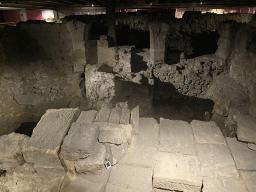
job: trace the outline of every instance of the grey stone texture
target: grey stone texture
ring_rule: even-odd
[[[197,157],[195,156],[184,155],[176,153],[176,154],[162,152],[158,152],[157,157],[156,165],[154,169],[153,180],[153,187],[158,188],[170,190],[184,191],[199,192],[201,191],[202,183],[202,177],[200,168],[200,164]]]
[[[106,149],[104,145],[97,142],[92,153],[87,158],[83,159],[79,159],[79,160],[75,162],[75,168],[77,173],[85,173],[87,172],[95,174],[100,174],[104,168],[104,163],[106,155]]]
[[[67,134],[68,130],[69,130],[72,123],[77,120],[80,113],[79,109],[62,109],[56,110],[52,109],[46,111],[37,125],[34,129],[31,137],[27,143],[23,148],[23,155],[25,160],[32,163],[51,166],[60,166],[61,164],[58,155],[60,148],[64,138]]]
[[[256,104],[255,103],[251,105],[249,109],[249,113],[252,117],[256,118]]]
[[[115,187],[111,186],[107,186],[107,187],[116,190],[116,187],[120,191],[125,192],[131,191],[136,192],[145,192],[152,191],[152,175],[153,171],[152,168],[134,167],[136,166],[123,165],[118,163],[118,164],[113,167],[112,168],[110,175],[109,180],[107,185],[111,184],[112,185],[117,186]],[[109,189],[108,192],[110,192]]]
[[[190,124],[191,124],[194,135],[197,143],[207,143],[222,144],[226,145],[226,142],[219,128],[216,124],[216,123],[212,121],[208,122],[201,121],[197,120],[193,120]]]
[[[71,175],[69,174],[68,176],[67,174],[63,180],[61,188],[60,187],[60,192],[82,192],[86,191],[95,192],[104,192],[105,186],[105,184],[100,184],[102,183],[88,181],[88,180],[79,175]]]
[[[254,151],[256,151],[256,144],[248,143],[248,148]]]
[[[239,175],[234,161],[230,151],[228,147],[226,145],[216,144],[198,143],[197,146],[198,157],[200,162],[201,166],[202,175],[205,177],[209,177],[213,178],[220,177],[238,177]]]
[[[250,150],[247,145],[246,143],[240,142],[235,138],[226,138],[226,140],[230,149],[235,162],[236,166],[238,169],[247,170],[256,170],[256,151]]]
[[[104,104],[97,115],[95,121],[98,122],[109,122],[109,118],[111,111],[111,110],[108,106]]]
[[[240,171],[241,176],[243,179],[247,187],[248,191],[249,192],[256,192],[256,171]]]
[[[109,119],[109,123],[119,124],[122,113],[122,108],[118,107],[116,107],[112,109],[110,113]]]
[[[222,179],[208,177],[203,177],[203,187],[202,192],[217,192],[224,191],[223,187],[224,188],[222,181],[220,180]]]
[[[96,123],[100,128],[100,132],[98,137],[98,141],[102,143],[109,143],[116,144],[118,145],[123,143],[127,141],[128,136],[126,130],[123,129],[121,125],[117,124],[105,123],[100,122],[102,123]]]
[[[20,94],[15,94],[14,99],[19,105],[37,106],[41,103],[42,103],[43,99],[43,98],[37,95],[33,94],[28,94],[24,95]]]
[[[112,144],[108,144],[110,145],[112,157],[113,157],[112,164],[113,165],[117,164],[126,154],[128,149],[128,143],[126,142],[123,143],[119,145]]]
[[[235,119],[237,122],[237,134],[238,140],[242,141],[256,144],[256,119],[248,115],[245,115],[237,114],[235,118]]]
[[[128,109],[128,105],[127,107],[122,107],[122,111],[120,120],[120,124],[122,124],[126,125],[130,123],[130,117],[131,113],[129,107]]]
[[[137,134],[139,133],[139,106],[137,106],[131,110],[131,115],[130,124],[131,124],[133,128],[132,133]]]
[[[159,151],[165,152],[176,153],[181,153],[185,155],[196,155],[195,144],[192,129],[190,125],[186,122],[185,121],[173,120],[169,120],[161,118],[160,119],[160,138]]]
[[[24,163],[24,159],[22,153],[22,147],[28,142],[29,138],[28,136],[16,133],[11,133],[9,134],[0,136],[0,165],[6,163],[13,163],[16,165],[18,165]]]
[[[141,133],[137,135],[133,135],[132,139],[132,143],[128,150],[127,154],[123,157],[119,163],[120,164],[125,164],[129,165],[146,167],[150,168],[154,168],[156,159],[156,155],[158,148],[159,126],[156,120],[152,118],[140,118],[140,122],[139,133]]]
[[[133,46],[119,46],[114,48],[115,56],[115,61],[113,69],[114,72],[121,72],[130,73],[132,72],[131,61],[132,63],[131,57],[132,59],[131,49],[132,51]]]
[[[65,138],[61,147],[61,153],[65,159],[70,160],[77,160],[80,158],[85,158],[89,156],[92,152],[94,149],[95,144],[96,146],[98,136],[99,134],[99,128],[96,124],[86,123],[82,123],[74,122],[71,127],[68,133],[68,134]]]
[[[81,111],[81,113],[79,117],[76,122],[81,123],[94,123],[96,116],[98,112],[94,110],[89,110],[91,111]]]

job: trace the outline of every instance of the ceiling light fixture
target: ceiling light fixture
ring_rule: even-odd
[[[94,7],[94,4],[92,4],[92,7]]]
[[[200,4],[203,4],[201,1]]]
[[[152,5],[152,3],[149,4]]]

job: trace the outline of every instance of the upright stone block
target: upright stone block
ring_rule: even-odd
[[[98,112],[94,110],[89,110],[91,111],[82,111],[79,117],[76,122],[81,123],[94,123],[96,116]]]
[[[110,115],[109,119],[109,123],[119,124],[121,116],[122,110],[120,107],[116,107],[112,109]]]
[[[129,108],[127,107],[123,107],[122,109],[120,121],[120,124],[124,124],[125,125],[129,124],[130,120],[131,112]]]
[[[161,22],[151,22],[150,24],[149,22],[150,40],[150,55],[151,61],[154,65],[155,62],[164,62],[165,56],[165,47],[166,37],[169,30],[169,25],[165,23]]]
[[[137,134],[139,133],[139,106],[135,107],[134,109],[132,109],[131,113],[131,117],[130,124],[131,124],[133,128],[132,133]]]
[[[109,118],[111,110],[107,105],[103,105],[101,109],[97,115],[95,121],[98,122],[109,122]]]
[[[33,133],[27,144],[23,148],[23,153],[24,159],[28,162],[48,166],[61,166],[61,164],[58,155],[62,142],[68,131],[72,123],[77,120],[80,113],[80,109],[61,109],[57,110],[55,109],[47,110],[35,128],[34,127]]]

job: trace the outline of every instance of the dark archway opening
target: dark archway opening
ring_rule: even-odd
[[[203,55],[212,54],[214,54],[218,48],[218,47],[217,43],[219,38],[219,34],[218,31],[214,31],[212,32],[203,32],[199,34],[191,36],[191,43],[193,50],[193,54],[187,56],[188,59],[196,57]]]
[[[37,123],[38,122],[24,122],[24,124],[23,122],[17,130],[15,130],[15,133],[18,133],[26,135],[30,137],[31,137],[32,134],[35,127],[36,127]]]
[[[135,48],[139,49],[146,48],[150,48],[150,35],[149,31],[140,30],[132,29],[128,26],[121,26],[121,28],[116,31],[117,45],[120,46],[131,45],[135,45]]]
[[[213,109],[214,103],[212,100],[206,99],[202,99],[195,97],[180,94],[172,84],[170,83],[161,82],[159,79],[155,78],[155,83],[153,87],[153,115],[158,121],[160,117],[165,118],[172,120],[181,120],[186,121],[190,123],[192,120],[196,120],[207,121],[211,119],[212,115],[211,113]]]

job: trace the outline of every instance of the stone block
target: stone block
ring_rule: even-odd
[[[60,148],[64,138],[67,134],[68,130],[69,130],[72,123],[77,120],[80,113],[79,109],[51,109],[47,110],[35,128],[34,127],[33,133],[27,144],[23,148],[23,154],[24,158],[27,162],[49,166],[61,166],[61,164],[58,155]]]
[[[254,151],[256,151],[256,144],[248,143],[248,148]]]
[[[201,121],[197,120],[193,120],[190,124],[191,124],[194,135],[196,139],[196,142],[201,143],[209,143],[222,144],[226,145],[226,142],[219,128],[216,124],[216,123],[212,121],[208,122]]]
[[[97,46],[100,47],[108,47],[108,41],[106,40],[98,40],[97,42]]]
[[[129,125],[124,125],[120,124],[121,127],[126,131],[127,135],[127,141],[129,145],[131,144],[132,140],[132,125],[128,124]]]
[[[98,122],[109,122],[109,118],[111,110],[110,108],[104,105],[99,112],[96,117],[95,121]]]
[[[94,110],[89,110],[91,111],[82,111],[79,117],[76,122],[81,123],[94,123],[96,116],[98,112]]]
[[[130,123],[130,119],[131,113],[129,108],[127,107],[123,107],[122,109],[120,121],[120,124],[122,124],[126,125]]]
[[[135,192],[147,192],[152,191],[152,175],[153,171],[152,168],[148,168],[140,167],[140,168],[127,165],[118,164],[114,166],[113,165],[110,175],[108,183],[109,184],[113,185],[119,188],[122,192],[128,190]]]
[[[118,163],[126,154],[128,149],[128,143],[126,142],[123,143],[119,145],[111,144],[110,145],[113,158],[113,164],[111,165],[114,165]]]
[[[43,98],[35,94],[28,94],[24,95],[20,94],[15,94],[14,99],[18,104],[23,105],[34,106],[38,106],[39,104],[43,102]]]
[[[248,192],[248,191],[244,182],[242,178],[241,180],[240,176],[239,178],[223,178],[222,180],[224,187],[225,190],[229,192],[229,191],[236,192]]]
[[[73,65],[73,72],[84,72],[85,64],[77,63]]]
[[[107,35],[101,35],[100,38],[100,40],[107,40]]]
[[[117,186],[113,184],[109,184],[109,182],[106,186],[105,192],[135,192],[131,189],[125,189],[127,188]]]
[[[246,143],[240,142],[235,138],[226,138],[226,140],[233,156],[236,166],[238,169],[247,170],[256,170],[256,151],[250,150],[247,145]]]
[[[139,106],[135,107],[135,108],[131,110],[131,115],[130,124],[131,124],[133,128],[132,133],[137,134],[139,133]]]
[[[249,192],[256,192],[256,171],[240,171],[240,173],[246,185]]]
[[[197,192],[201,192],[202,182],[202,177],[200,168],[200,164],[196,156],[190,156],[179,154],[166,153],[162,152],[157,152],[157,158],[156,165],[154,169],[153,180],[153,188],[159,188],[169,190],[186,191]]]
[[[224,187],[222,182],[221,179],[216,178],[204,177],[203,178],[203,187],[202,192],[218,192],[223,191],[223,189]]]
[[[67,173],[76,174],[75,167],[75,161],[67,160],[60,152],[59,156],[61,163],[64,169]]]
[[[256,104],[252,104],[249,109],[249,113],[252,117],[256,118]]]
[[[121,126],[121,125],[114,124],[108,123],[96,123],[100,128],[100,132],[98,138],[99,142],[106,143],[110,143],[119,145],[127,141],[128,136],[127,135],[126,130],[124,130]]]
[[[94,192],[104,192],[105,186],[105,184],[91,182],[78,175],[79,176],[71,175],[66,175],[64,179],[63,180],[62,185],[60,189],[60,192],[83,192],[87,191]]]
[[[102,47],[98,46],[97,48],[98,52],[97,54],[98,58],[98,63],[102,63],[106,64],[111,67],[114,67],[114,54],[115,56],[113,49],[111,48],[106,47]]]
[[[248,115],[244,115],[238,114],[235,117],[235,121],[237,121],[237,134],[238,140],[251,143],[255,143],[256,145],[256,119]]]
[[[140,118],[140,126],[139,130],[140,134],[138,135],[134,135],[132,139],[132,143],[126,155],[121,160],[119,163],[137,166],[152,168],[155,166],[156,156],[158,149],[159,126],[156,120],[152,118]]]
[[[112,109],[110,113],[109,119],[109,123],[119,124],[121,116],[122,110],[120,107],[116,107]]]
[[[191,127],[187,122],[183,121],[173,120],[169,120],[161,118],[160,121],[160,140],[159,151],[165,152],[176,153],[180,153],[188,155],[196,155],[195,145],[194,141],[193,132]]]
[[[28,142],[29,138],[28,136],[21,134],[15,133],[11,133],[9,134],[0,136],[0,164],[7,163],[15,163],[20,164],[24,163],[24,160],[22,154],[22,147]]]
[[[95,147],[94,145],[94,149],[92,153],[85,159],[79,159],[79,160],[75,162],[75,168],[77,173],[84,173],[89,172],[95,174],[100,174],[104,168],[104,164],[106,153],[106,149],[104,145],[99,143],[97,143]]]
[[[68,133],[63,142],[63,144],[61,148],[61,154],[68,160],[77,160],[80,158],[85,158],[89,156],[93,151],[96,144],[99,133],[99,128],[96,124],[82,123],[74,122],[76,123],[73,123]]]

